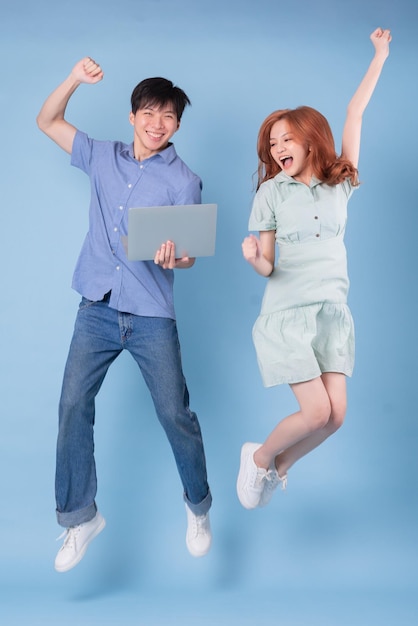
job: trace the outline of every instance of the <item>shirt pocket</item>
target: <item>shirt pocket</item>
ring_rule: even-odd
[[[291,243],[298,243],[300,240],[300,236],[299,231],[295,231],[290,233],[284,234],[277,238],[278,243],[282,243],[286,244]]]

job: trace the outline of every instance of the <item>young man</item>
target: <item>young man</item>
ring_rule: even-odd
[[[183,487],[188,522],[186,544],[192,556],[202,556],[208,552],[211,542],[209,515],[211,495],[207,481],[205,456],[198,418],[189,408],[189,396],[182,368],[173,301],[173,268],[190,268],[195,260],[188,257],[177,259],[173,242],[165,242],[156,252],[154,261],[129,262],[120,239],[127,234],[127,207],[201,203],[201,181],[178,156],[170,140],[179,127],[184,107],[191,102],[185,93],[165,78],[149,78],[138,84],[132,94],[130,119],[134,132],[133,144],[94,140],[78,130],[65,119],[66,106],[81,83],[95,84],[103,78],[102,68],[88,56],[76,64],[68,77],[46,100],[37,118],[38,127],[71,156],[71,163],[85,172],[91,180],[89,229],[75,269],[72,286],[82,296],[65,370],[59,409],[59,429],[57,445],[56,486],[57,521],[66,528],[63,544],[55,559],[55,569],[60,572],[68,571],[81,560],[91,540],[103,530],[106,522],[97,509],[95,499],[97,489],[93,433],[95,414],[95,399],[109,367],[123,349],[128,350],[137,362],[152,396],[157,415],[171,445]]]

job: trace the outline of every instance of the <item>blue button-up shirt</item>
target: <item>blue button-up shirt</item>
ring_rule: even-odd
[[[159,153],[143,161],[134,160],[133,144],[128,145],[121,142],[99,141],[89,138],[85,133],[77,131],[72,150],[71,164],[79,168],[89,176],[91,185],[91,196],[89,218],[89,229],[80,253],[73,277],[72,287],[89,300],[100,300],[107,292],[111,291],[109,306],[123,312],[146,316],[175,318],[173,295],[174,274],[172,270],[165,270],[150,261],[128,261],[121,239],[127,234],[128,207],[191,204],[199,204],[201,200],[201,181],[178,156],[172,144]]]

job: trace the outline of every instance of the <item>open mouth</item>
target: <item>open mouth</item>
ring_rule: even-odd
[[[152,139],[157,141],[162,139],[164,136],[163,134],[151,133],[153,132],[147,131],[147,135]]]
[[[285,169],[289,168],[292,164],[293,162],[293,158],[289,156],[285,156],[280,159],[281,164],[283,168],[284,169]]]

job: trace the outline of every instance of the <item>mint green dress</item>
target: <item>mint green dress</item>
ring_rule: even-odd
[[[285,383],[289,384],[311,380],[326,372],[339,372],[351,377],[354,364],[354,325],[347,303],[349,284],[344,236],[347,218],[347,204],[354,188],[348,179],[335,186],[326,185],[313,177],[309,186],[290,178],[284,171],[261,185],[255,197],[249,222],[249,231],[275,230],[279,255],[277,264],[267,282],[260,313],[253,327],[253,338],[263,383],[267,387]]]

